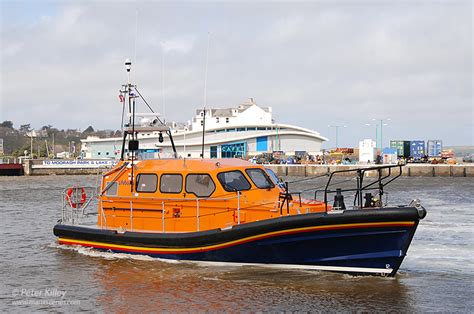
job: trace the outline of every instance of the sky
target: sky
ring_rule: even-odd
[[[12,120],[16,128],[29,122],[36,129],[48,124],[60,129],[75,128],[120,129],[121,109],[117,93],[127,79],[123,64],[126,57],[132,60],[132,78],[150,105],[168,121],[188,121],[204,103],[206,62],[206,52],[209,44],[206,93],[208,108],[231,108],[251,97],[261,106],[272,106],[275,122],[293,124],[315,130],[330,140],[324,146],[334,147],[338,124],[338,147],[355,147],[361,139],[376,137],[375,122],[382,120],[384,147],[391,140],[417,140],[442,139],[445,145],[474,145],[473,78],[473,1],[348,1],[224,1],[216,2],[192,1],[48,1],[0,0],[0,121]]]

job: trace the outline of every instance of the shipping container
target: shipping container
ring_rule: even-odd
[[[419,160],[425,157],[425,141],[421,140],[415,140],[410,142],[410,157],[414,159],[415,160]]]
[[[359,142],[359,162],[368,163],[372,163],[375,161],[376,149],[376,144],[373,140],[369,139],[365,139],[365,140]]]
[[[396,149],[398,157],[408,158],[410,155],[410,141],[396,140],[391,140],[390,143],[390,148]]]
[[[428,140],[426,149],[428,157],[441,157],[441,153],[443,149],[442,141],[440,140]]]

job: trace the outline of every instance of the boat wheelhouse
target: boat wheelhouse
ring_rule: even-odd
[[[275,185],[265,170],[260,166],[238,159],[166,159],[162,160],[145,160],[132,163],[126,161],[122,162],[109,172],[105,174],[100,190],[102,204],[98,218],[98,227],[119,230],[157,232],[195,232],[229,228],[247,222],[252,222],[279,217],[283,214],[281,188]],[[289,207],[284,209],[285,215],[293,215],[299,212],[312,213],[325,211],[325,203],[304,200],[300,202],[290,202]],[[130,180],[132,166],[134,170],[134,179]]]

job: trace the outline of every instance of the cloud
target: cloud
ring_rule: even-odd
[[[116,98],[120,85],[127,79],[122,64],[126,57],[133,59],[134,76],[148,101],[156,109],[162,110],[162,84],[164,89],[167,120],[188,121],[203,102],[207,33],[211,32],[207,92],[209,105],[222,107],[232,106],[252,96],[262,106],[272,106],[276,121],[292,123],[313,129],[331,138],[333,130],[327,129],[328,124],[347,124],[348,128],[341,134],[340,143],[354,147],[359,139],[372,135],[364,124],[372,118],[391,117],[393,122],[387,129],[387,137],[406,139],[438,137],[448,144],[473,143],[472,48],[472,11],[470,2],[443,3],[439,2],[313,2],[297,3],[235,2],[225,3],[115,2],[93,1],[76,3],[59,2],[44,4],[32,11],[14,9],[13,2],[2,3],[1,36],[1,120],[13,120],[16,125],[31,122],[36,128],[49,123],[61,128],[72,127],[118,128],[121,110]],[[161,56],[164,50],[166,54],[163,85]],[[135,11],[138,10],[138,33],[135,22]]]
[[[164,52],[167,53],[174,52],[186,54],[192,51],[194,44],[195,38],[190,37],[192,38],[179,38],[169,39],[162,42],[161,45]]]
[[[277,20],[273,23],[272,27],[268,29],[264,36],[266,39],[275,43],[283,43],[286,41],[291,40],[304,30],[304,20],[302,16],[294,15],[292,16],[285,17]]]
[[[54,30],[61,34],[66,34],[72,30],[74,31],[76,27],[80,24],[80,19],[85,16],[86,10],[84,7],[76,6],[72,6],[70,7],[65,7],[60,13],[55,20],[55,25]]]

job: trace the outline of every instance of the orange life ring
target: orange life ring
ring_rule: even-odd
[[[68,203],[72,208],[77,208],[79,205],[79,209],[86,202],[87,198],[87,196],[84,188],[75,187],[73,188],[69,188],[67,191],[66,196],[66,200]],[[78,190],[82,191],[81,192],[81,198],[77,200]]]

